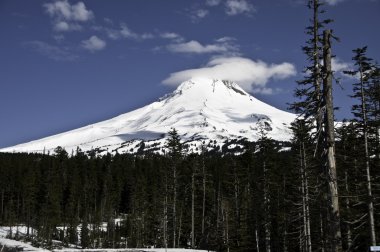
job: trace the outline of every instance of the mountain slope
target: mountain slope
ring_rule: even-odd
[[[296,115],[277,109],[252,97],[235,83],[227,81],[197,78],[182,83],[174,92],[163,97],[153,103],[136,110],[123,114],[111,119],[59,134],[22,144],[2,149],[0,151],[5,152],[34,152],[51,151],[58,146],[62,146],[69,152],[74,151],[79,147],[84,151],[95,149],[102,153],[118,151],[119,153],[130,152],[135,152],[142,148],[158,150],[165,144],[165,135],[172,127],[176,128],[183,140],[189,143],[190,151],[196,151],[200,144],[213,142],[214,147],[221,146],[226,139],[246,139],[253,141],[258,139],[260,130],[264,130],[270,138],[282,141],[290,140],[291,134],[288,128],[291,122],[295,119]]]

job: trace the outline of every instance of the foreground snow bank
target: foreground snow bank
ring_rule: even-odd
[[[15,251],[50,252],[48,251],[61,252],[77,252],[81,251],[90,252],[135,252],[210,252],[206,250],[183,249],[179,248],[167,248],[169,249],[161,248],[130,248],[108,249],[83,249],[67,248],[48,250],[34,247],[28,243],[23,242],[5,238],[10,235],[11,227],[0,226],[0,252],[7,251],[5,248],[9,250]],[[12,233],[15,234],[17,233],[21,237],[26,235],[27,229],[25,225],[21,225],[12,227]],[[35,232],[32,229],[31,232]]]
[[[29,244],[22,242],[9,239],[5,238],[0,238],[0,250],[3,251],[4,247],[8,248],[13,248],[18,251],[31,251],[35,252],[38,251],[43,252],[47,252],[50,250],[47,250],[39,248],[34,247]]]
[[[205,250],[201,250],[183,249],[177,248],[173,249],[151,248],[152,249],[144,248],[126,248],[122,249],[56,249],[51,251],[58,252],[77,252],[81,251],[92,252],[92,251],[97,252],[108,252],[106,251],[113,252],[208,252]],[[0,251],[3,251],[4,246],[5,247],[9,249],[14,249],[17,251],[21,251],[42,252],[49,252],[49,250],[34,247],[29,244],[22,242],[4,238],[0,238]]]
[[[206,250],[197,250],[191,249],[171,248],[167,248],[169,249],[161,248],[125,248],[123,249],[62,249],[52,250],[55,252],[73,252],[80,251],[93,252],[91,251],[98,252],[102,251],[107,252],[105,251],[114,252],[209,252]]]

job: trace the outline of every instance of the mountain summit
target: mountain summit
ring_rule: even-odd
[[[171,128],[175,128],[187,144],[189,151],[198,151],[201,144],[218,149],[228,140],[234,139],[238,140],[245,139],[252,141],[258,140],[261,130],[266,132],[268,137],[281,141],[288,141],[292,137],[289,129],[290,123],[295,119],[296,115],[280,110],[258,100],[246,92],[237,84],[231,81],[196,78],[182,83],[175,91],[144,107],[118,116],[111,119],[59,134],[22,144],[2,149],[0,151],[5,152],[43,152],[52,151],[58,146],[64,147],[68,152],[75,151],[79,146],[83,151],[96,150],[99,154],[114,153],[135,153],[142,150],[151,150],[161,152],[166,140],[166,134]]]

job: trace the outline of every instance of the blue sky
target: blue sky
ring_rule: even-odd
[[[64,0],[54,1],[0,0],[0,116],[0,148],[36,139],[107,119],[145,105],[170,92],[183,80],[192,76],[203,75],[234,80],[256,97],[283,110],[293,101],[293,91],[296,86],[295,81],[302,78],[302,70],[306,63],[301,47],[307,37],[304,32],[311,14],[305,6],[306,1],[298,0],[118,0],[109,1],[99,0],[84,1]],[[333,51],[336,57],[334,64],[338,77],[341,70],[352,68],[352,49],[368,45],[368,56],[380,61],[380,0],[330,0],[325,3],[326,17],[335,19],[332,27],[341,41],[333,44]],[[353,79],[341,75],[342,88],[335,85],[335,105],[342,108],[337,113],[337,118],[350,117],[350,107],[352,103],[348,97]]]

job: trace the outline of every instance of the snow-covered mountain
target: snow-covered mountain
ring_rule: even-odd
[[[289,125],[295,119],[296,115],[280,110],[258,100],[246,92],[237,84],[231,81],[197,78],[184,82],[173,92],[161,98],[157,101],[141,108],[118,116],[111,119],[59,134],[11,147],[0,149],[3,152],[51,152],[58,146],[62,146],[70,153],[80,147],[83,151],[96,150],[99,154],[112,153],[134,153],[144,150],[152,150],[161,152],[166,140],[165,137],[171,128],[175,128],[186,143],[189,151],[199,152],[201,144],[209,148],[219,149],[227,140],[236,139],[247,139],[252,142],[258,139],[260,130],[264,130],[268,136],[276,140],[283,141],[290,140],[291,136]]]

